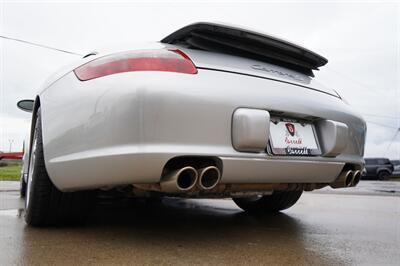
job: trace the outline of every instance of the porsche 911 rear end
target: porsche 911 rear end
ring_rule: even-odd
[[[62,77],[56,79],[39,94],[45,166],[50,180],[60,193],[71,194],[93,189],[121,187],[129,188],[129,193],[137,196],[232,197],[242,209],[253,212],[278,211],[292,206],[304,190],[313,190],[329,185],[334,188],[354,186],[358,183],[363,165],[363,153],[366,129],[365,121],[333,90],[324,87],[313,79],[313,71],[327,63],[326,59],[304,48],[273,37],[233,27],[207,23],[198,23],[186,27],[168,36],[155,46],[148,49],[126,50],[88,58]]]

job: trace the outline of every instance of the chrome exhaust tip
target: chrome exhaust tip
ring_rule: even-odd
[[[359,182],[361,178],[361,171],[358,170],[353,172],[352,180],[352,184],[350,185],[355,186],[359,183]]]
[[[353,178],[353,171],[349,170],[347,171],[343,171],[335,181],[330,184],[331,187],[334,188],[339,188],[348,187],[352,186]]]
[[[174,171],[168,174],[161,180],[160,185],[161,191],[167,193],[182,193],[190,190],[196,185],[198,178],[198,174],[195,168],[191,167],[192,166],[188,166]]]
[[[210,190],[216,187],[219,182],[221,178],[221,174],[219,169],[217,167],[213,166],[208,166],[210,167],[206,167],[199,170],[199,178],[198,187],[203,190]]]

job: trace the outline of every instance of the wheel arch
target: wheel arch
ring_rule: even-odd
[[[390,176],[391,172],[390,169],[384,168],[379,168],[376,170],[376,174],[378,175],[382,172],[387,172]]]

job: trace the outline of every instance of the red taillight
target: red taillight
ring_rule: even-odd
[[[190,74],[196,74],[197,70],[195,66],[188,56],[179,50],[143,50],[141,51],[133,51],[114,54],[98,58],[83,65],[75,69],[74,72],[80,81],[84,81],[118,73],[138,71],[157,71],[174,72]]]

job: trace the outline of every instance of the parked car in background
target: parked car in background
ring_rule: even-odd
[[[365,158],[365,170],[367,171],[363,171],[363,175],[362,179],[371,179],[386,180],[391,176],[393,171],[394,171],[394,167],[390,160],[387,158]]]
[[[400,177],[400,160],[391,160],[391,162],[394,168],[394,171],[392,172],[392,176]]]

